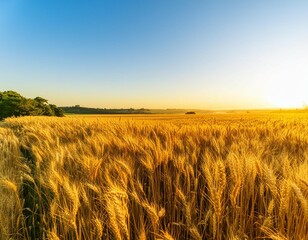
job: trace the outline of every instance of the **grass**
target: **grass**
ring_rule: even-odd
[[[87,117],[75,116],[62,118],[40,117],[28,117],[7,119],[4,127],[0,128],[0,193],[2,197],[0,201],[0,239],[191,239],[308,239],[308,126],[307,113],[303,112],[253,112],[248,114],[242,113],[196,115],[172,115]]]

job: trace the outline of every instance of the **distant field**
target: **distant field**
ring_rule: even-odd
[[[63,118],[45,117],[27,117],[7,119],[0,127],[0,239],[195,239],[308,239],[308,112],[299,110],[290,111],[247,111],[206,113],[193,115],[178,114],[142,115],[71,115]]]

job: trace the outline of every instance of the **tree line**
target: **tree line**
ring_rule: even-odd
[[[82,107],[79,105],[74,105],[76,106],[65,107],[61,107],[61,108],[65,113],[70,114],[147,114],[151,113],[149,109],[143,109],[145,108],[137,109],[132,108],[124,109],[114,109],[100,108],[96,108]]]
[[[16,116],[63,116],[63,110],[59,108],[53,104],[49,104],[47,100],[41,97],[37,97],[33,99],[24,97],[18,93],[14,91],[5,91],[0,93],[0,120],[9,117]]]

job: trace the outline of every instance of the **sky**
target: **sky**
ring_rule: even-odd
[[[90,107],[113,108],[179,108],[210,109],[292,107],[301,107],[308,102],[308,0],[260,0],[256,1],[242,0],[114,0],[0,0],[0,91],[13,90],[32,98],[40,96],[59,106],[69,106],[78,105]]]

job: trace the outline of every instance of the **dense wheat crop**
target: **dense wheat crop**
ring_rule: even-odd
[[[7,119],[4,126],[0,127],[0,239],[170,239],[254,239],[258,238],[277,239],[308,239],[308,113],[252,113],[250,114],[214,114],[195,116],[182,116],[94,117],[67,117],[63,118],[29,117]]]

